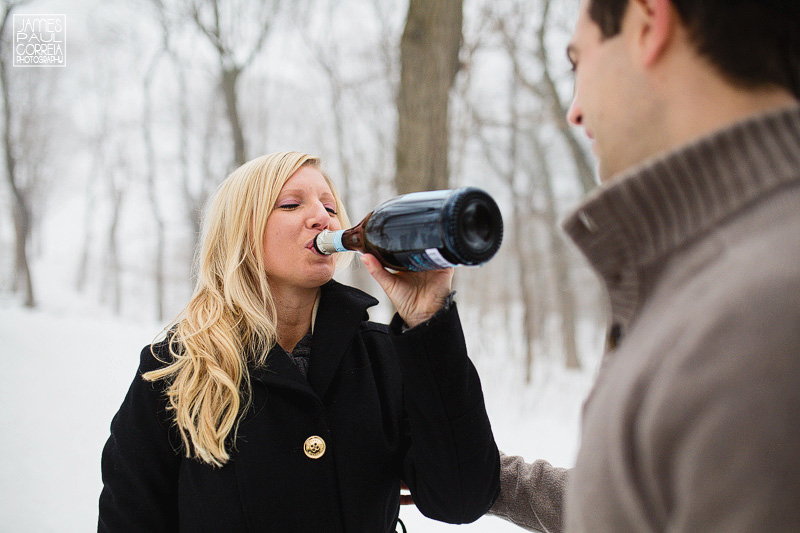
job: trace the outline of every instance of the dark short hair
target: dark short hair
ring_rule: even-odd
[[[796,98],[800,98],[800,0],[671,0],[686,27],[700,54],[706,57],[734,84],[750,88],[769,86],[777,86],[790,90]],[[628,6],[628,0],[590,0],[589,11],[590,18],[598,25],[604,38],[613,37],[620,32],[624,15]]]

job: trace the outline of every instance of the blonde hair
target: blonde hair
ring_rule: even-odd
[[[231,173],[212,197],[204,219],[201,252],[196,262],[197,280],[193,296],[169,329],[167,340],[171,359],[166,366],[142,375],[148,381],[167,379],[168,407],[180,432],[187,456],[215,466],[223,466],[230,458],[226,443],[234,445],[240,416],[250,405],[252,391],[248,368],[264,365],[269,352],[276,342],[276,308],[265,272],[263,240],[267,219],[273,210],[280,190],[293,174],[304,165],[312,166],[323,174],[335,198],[337,212],[344,227],[349,225],[343,204],[331,180],[320,168],[320,158],[296,152],[282,152],[262,156],[246,163]]]

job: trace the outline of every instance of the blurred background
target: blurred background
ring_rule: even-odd
[[[356,223],[378,203],[400,193],[471,185],[490,191],[500,205],[505,223],[504,243],[494,260],[479,268],[458,268],[455,285],[470,352],[480,373],[497,441],[503,451],[570,467],[577,447],[580,404],[588,391],[599,360],[605,323],[600,286],[575,249],[564,238],[558,224],[594,185],[593,164],[584,137],[564,120],[573,89],[565,50],[579,6],[577,0],[39,0],[3,1],[0,43],[1,145],[0,228],[0,448],[0,531],[86,531],[94,529],[100,487],[99,457],[111,421],[137,368],[138,354],[180,311],[193,290],[192,264],[204,202],[230,171],[251,158],[283,149],[317,154],[343,194],[351,220]],[[14,15],[65,14],[64,66],[31,68],[14,66]],[[456,527],[436,524],[407,507],[401,513],[411,531],[451,531]],[[363,268],[347,267],[336,278],[382,296]],[[516,528],[487,516],[462,531],[511,531]],[[392,313],[383,297],[371,318],[386,322]]]

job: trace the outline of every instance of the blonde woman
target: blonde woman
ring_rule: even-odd
[[[371,296],[333,281],[335,257],[319,255],[310,244],[322,229],[338,229],[348,224],[340,198],[316,157],[287,151],[260,157],[235,170],[220,186],[207,211],[195,293],[164,340],[142,350],[139,370],[115,419],[102,458],[103,490],[100,497],[99,531],[284,532],[393,532],[398,520],[401,480],[407,484],[420,511],[434,519],[455,523],[472,522],[489,509],[499,490],[499,457],[485,410],[479,379],[466,353],[458,315],[450,294],[452,270],[397,276],[388,291],[400,314],[390,326],[368,322],[367,308],[377,303]],[[370,257],[364,256],[370,271],[380,275]]]

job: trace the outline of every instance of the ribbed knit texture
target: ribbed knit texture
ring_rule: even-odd
[[[608,287],[613,322],[626,329],[642,302],[640,269],[707,231],[752,201],[771,190],[798,179],[800,162],[800,105],[789,109],[749,118],[634,168],[595,190],[588,200],[565,221],[563,226]]]
[[[563,226],[604,281],[611,305],[610,342],[591,394],[584,404],[580,448],[574,469],[568,472],[540,461],[525,464],[521,457],[501,456],[501,495],[490,512],[531,530],[553,532],[800,531],[800,463],[797,459],[800,443],[800,299],[800,105],[749,118],[651,160],[601,186],[565,222]]]

